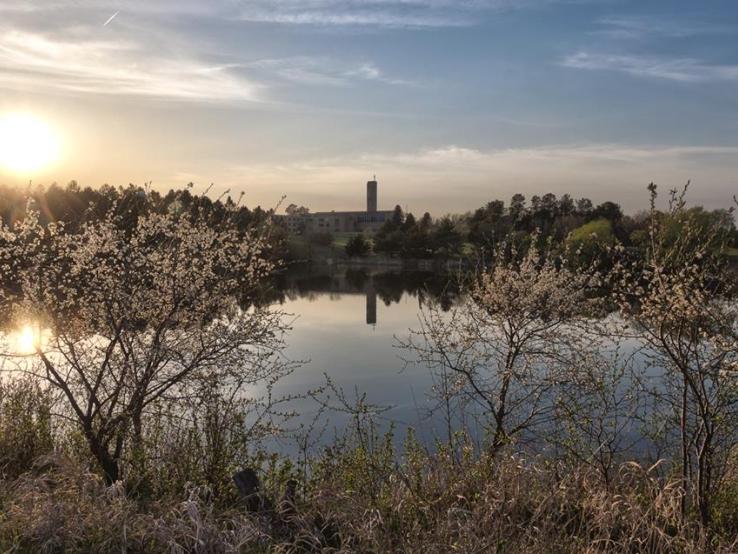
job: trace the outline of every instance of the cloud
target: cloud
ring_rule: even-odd
[[[42,4],[15,3],[9,0],[0,10],[7,13],[0,21],[0,89],[34,90],[70,94],[87,94],[147,97],[183,101],[223,103],[260,102],[268,100],[268,88],[287,82],[298,85],[329,86],[347,86],[355,82],[369,81],[393,85],[404,85],[410,82],[388,76],[373,61],[301,56],[245,61],[241,52],[213,48],[212,43],[183,33],[178,24],[160,20],[166,6],[171,6],[172,14],[222,17],[233,2],[214,2],[203,9],[189,0],[156,2],[130,1],[124,9],[110,11],[115,3],[104,0],[49,0]]]
[[[276,79],[304,85],[321,86],[344,86],[363,81],[372,81],[395,85],[407,85],[412,83],[408,81],[387,77],[381,69],[371,62],[350,63],[336,59],[327,57],[296,56],[296,57],[265,59],[234,65],[268,81]]]
[[[14,30],[6,30],[0,34],[0,86],[55,90],[65,92],[146,96],[188,101],[253,101],[258,99],[257,85],[229,71],[227,67],[201,62],[194,57],[155,55],[133,40],[70,38],[62,39],[39,33]]]
[[[565,58],[562,62],[563,66],[577,69],[621,72],[639,77],[662,79],[683,82],[732,81],[738,80],[738,65],[718,65],[708,64],[692,58],[664,58],[648,56],[604,54],[581,51]]]
[[[537,147],[482,149],[453,145],[395,154],[369,153],[334,158],[299,160],[284,164],[251,164],[232,167],[219,175],[203,174],[203,167],[190,169],[203,177],[189,175],[188,179],[201,184],[212,182],[235,190],[245,186],[250,198],[265,205],[273,205],[286,193],[289,201],[309,205],[314,210],[361,209],[363,183],[375,173],[380,181],[380,204],[387,209],[399,203],[417,213],[429,210],[437,214],[470,210],[494,198],[505,199],[518,192],[528,195],[552,192],[591,197],[594,201],[617,200],[629,211],[636,211],[647,206],[646,186],[651,180],[666,188],[683,185],[689,179],[694,180],[692,200],[718,207],[731,198],[736,184],[735,174],[738,169],[738,145],[681,145],[564,144]],[[167,184],[182,184],[178,180]]]
[[[701,35],[726,34],[735,33],[738,28],[734,26],[722,25],[697,21],[693,19],[685,20],[670,19],[663,17],[608,16],[598,20],[598,24],[603,27],[594,33],[614,39],[635,39],[659,37],[666,38],[684,38]]]
[[[238,12],[236,18],[245,21],[260,23],[272,23],[289,25],[332,26],[364,26],[394,28],[422,28],[463,27],[475,25],[489,13],[533,8],[560,3],[588,3],[597,0],[251,0],[244,3]]]
[[[252,8],[243,11],[238,18],[243,21],[258,23],[272,23],[292,25],[331,26],[364,26],[418,28],[459,27],[471,26],[474,22],[472,18],[453,14],[436,14],[430,15],[401,13],[391,10],[326,10],[316,9],[306,10],[302,9],[279,11],[268,9],[256,9]]]
[[[98,18],[101,24],[119,9],[122,17],[146,16],[168,21],[180,16],[232,21],[318,27],[356,27],[421,29],[428,28],[463,27],[476,25],[492,14],[528,9],[534,9],[560,4],[590,4],[605,3],[613,0],[206,0],[127,0],[123,3],[118,0],[47,0],[32,2],[25,0],[3,0],[0,4],[0,14],[23,16],[44,15],[48,22],[77,16]]]

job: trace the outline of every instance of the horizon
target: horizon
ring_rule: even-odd
[[[691,181],[689,203],[724,208],[738,189],[738,41],[738,4],[715,0],[696,6],[685,1],[640,3],[629,0],[386,0],[172,1],[118,3],[107,0],[49,0],[35,4],[10,0],[0,5],[0,115],[30,114],[36,123],[5,127],[27,131],[25,140],[48,155],[0,165],[0,183],[13,186],[76,182],[83,186],[145,184],[163,192],[193,182],[202,191],[212,183],[214,197],[229,189],[235,198],[243,190],[248,207],[298,204],[316,211],[363,209],[365,181],[378,175],[380,209],[400,206],[414,213],[431,212],[434,216],[472,211],[492,200],[550,192],[619,203],[628,214],[648,207],[647,183],[654,181],[663,193]],[[7,133],[0,144],[12,151],[14,135]]]

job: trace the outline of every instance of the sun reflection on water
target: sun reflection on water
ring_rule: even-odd
[[[37,349],[41,347],[41,332],[38,325],[34,325],[30,323],[25,323],[18,330],[10,334],[11,344],[16,354],[23,355],[29,355],[35,353]]]

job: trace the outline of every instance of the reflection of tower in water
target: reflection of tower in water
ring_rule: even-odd
[[[376,325],[377,321],[377,293],[372,282],[370,282],[365,289],[366,299],[366,324],[371,325]]]

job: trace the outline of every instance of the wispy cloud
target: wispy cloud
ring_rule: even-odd
[[[357,82],[370,81],[393,85],[408,85],[408,81],[388,77],[374,62],[364,61],[353,63],[325,57],[302,56],[259,60],[248,62],[205,63],[193,56],[175,55],[151,55],[150,51],[134,40],[58,38],[45,34],[21,31],[0,32],[0,87],[107,95],[143,96],[185,101],[216,102],[262,101],[267,99],[268,89],[281,81],[303,86],[349,86]]]
[[[126,0],[124,7],[126,13],[165,16],[187,15],[261,23],[327,27],[343,26],[397,28],[424,28],[463,27],[478,24],[487,14],[524,9],[529,9],[556,4],[573,4],[594,3],[609,0],[207,0]],[[98,11],[109,14],[123,7],[119,0],[45,0],[41,2],[30,2],[22,0],[4,0],[0,7],[0,13],[32,13]]]
[[[734,26],[697,21],[693,19],[671,19],[663,17],[608,16],[597,20],[600,28],[593,33],[615,39],[665,38],[684,38],[701,35],[722,34],[734,33],[738,31],[738,27]]]
[[[467,172],[487,173],[505,169],[522,173],[533,166],[548,167],[554,172],[568,167],[604,167],[623,164],[647,164],[655,162],[672,162],[676,160],[696,160],[719,157],[731,159],[738,154],[738,146],[709,145],[663,146],[637,146],[618,144],[572,144],[522,148],[511,148],[484,150],[453,145],[416,152],[389,156],[365,155],[360,160],[369,165],[399,165],[416,169],[425,168],[428,172],[449,171],[456,172],[463,168]]]
[[[237,12],[237,19],[252,22],[320,26],[362,26],[396,28],[421,28],[462,27],[475,25],[489,13],[531,8],[560,3],[583,3],[595,0],[249,0]]]
[[[364,81],[372,81],[395,85],[407,85],[411,82],[400,79],[395,79],[388,76],[373,62],[350,63],[332,58],[323,57],[297,56],[294,57],[257,60],[249,63],[237,64],[237,66],[269,81],[275,78],[285,81],[304,85],[327,86],[345,86]]]
[[[577,69],[621,72],[638,77],[662,79],[683,82],[732,81],[738,81],[738,65],[725,65],[709,64],[693,58],[665,58],[649,56],[623,55],[595,53],[581,51],[565,58],[562,62],[563,66]]]
[[[371,10],[355,9],[307,9],[302,8],[274,10],[254,7],[243,10],[238,16],[239,20],[257,23],[272,23],[294,25],[329,26],[355,26],[421,28],[456,27],[463,27],[472,25],[475,20],[471,17],[454,13],[438,14],[429,14],[400,12],[392,9]]]
[[[0,89],[51,91],[66,93],[150,97],[183,101],[230,103],[270,100],[270,87],[290,84],[297,86],[345,86],[368,81],[390,85],[407,85],[408,81],[388,75],[373,60],[310,56],[299,56],[243,61],[244,53],[227,48],[215,50],[210,42],[185,35],[180,25],[162,19],[165,7],[172,7],[171,15],[204,15],[217,19],[227,17],[239,3],[228,0],[217,0],[204,6],[192,0],[150,2],[131,0],[124,10],[111,10],[117,4],[111,0],[48,0],[43,3],[31,4],[9,0],[0,7],[5,16],[0,18]],[[305,0],[305,5],[321,4],[328,0]],[[398,0],[413,4],[419,0]],[[390,0],[377,0],[381,5]]]
[[[0,87],[27,87],[79,93],[149,96],[180,100],[203,101],[253,101],[258,99],[257,85],[231,72],[225,67],[202,62],[193,57],[153,55],[135,42],[109,39],[62,39],[31,32],[8,30],[0,34]]]

